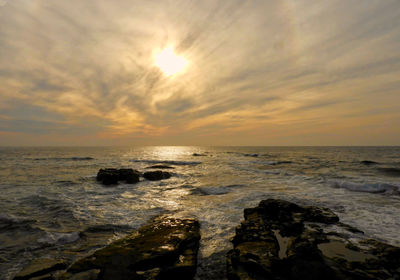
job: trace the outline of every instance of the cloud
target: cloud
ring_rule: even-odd
[[[357,114],[373,119],[367,112],[377,107],[385,115],[385,109],[400,101],[398,93],[400,69],[400,28],[397,20],[400,16],[400,6],[396,0],[370,3],[360,0],[351,2],[339,0],[322,3],[318,1],[200,1],[85,1],[15,0],[7,3],[3,0],[0,12],[0,104],[0,115],[7,117],[10,121],[0,118],[0,130],[41,133],[82,133],[82,126],[94,139],[98,136],[125,139],[181,136],[188,143],[202,135],[206,138],[212,130],[218,136],[245,130],[256,131],[284,124],[291,130],[300,122],[306,123],[310,129],[324,119],[335,128],[347,125],[354,108],[362,106]],[[186,72],[167,78],[153,63],[155,53],[172,44],[189,62]],[[400,120],[400,116],[387,113],[387,118]],[[260,143],[269,137],[266,130],[260,139]],[[312,117],[318,111],[319,118]]]

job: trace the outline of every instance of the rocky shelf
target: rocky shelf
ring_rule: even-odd
[[[348,235],[342,232],[351,232],[363,236],[360,230],[340,222],[338,217],[330,209],[312,206],[302,206],[283,200],[270,199],[261,201],[257,207],[244,209],[244,220],[236,229],[236,233],[232,240],[233,248],[226,254],[226,279],[266,279],[287,280],[320,279],[329,280],[344,279],[351,280],[374,279],[400,279],[400,248],[370,239],[362,239],[356,244],[348,239]],[[200,238],[200,223],[194,219],[181,219],[165,216],[160,216],[151,220],[137,231],[102,248],[68,265],[65,260],[37,259],[19,273],[14,279],[33,279],[37,280],[54,279],[64,280],[119,279],[194,279],[197,267],[197,256]]]
[[[369,239],[365,239],[358,244],[354,244],[347,239],[345,234],[341,234],[332,230],[331,224],[348,231],[362,233],[362,232],[350,226],[340,223],[338,218],[330,209],[312,206],[302,207],[296,204],[281,200],[269,199],[260,202],[259,207],[244,209],[244,221],[236,229],[236,234],[232,241],[234,248],[227,254],[227,279],[277,279],[281,280],[298,279],[338,279],[400,279],[400,248]]]

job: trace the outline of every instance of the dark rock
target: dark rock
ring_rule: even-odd
[[[192,156],[197,156],[195,157],[204,156],[208,156],[205,154],[193,153]]]
[[[38,277],[38,279],[51,279],[49,273],[52,272],[65,269],[67,266],[66,262],[63,260],[52,259],[46,258],[42,258],[44,259],[37,259],[33,261],[26,267],[21,271],[14,277],[14,280],[17,280],[30,279],[34,277]]]
[[[129,184],[133,184],[139,182],[140,172],[136,170],[130,169],[132,168],[126,169],[107,168],[105,169],[100,169],[96,177],[97,181],[101,181],[105,185],[109,185],[118,184],[118,181],[125,181]]]
[[[89,256],[79,260],[70,266],[61,279],[85,279],[83,278],[75,278],[80,274],[95,270],[97,279],[191,279],[195,276],[197,261],[197,255],[200,237],[200,227],[198,221],[191,219],[179,219],[167,217],[159,217],[154,219],[149,223],[141,228],[135,233],[114,242]]]
[[[256,154],[244,154],[244,156],[251,157],[257,157],[260,155]]]
[[[148,180],[155,181],[160,180],[167,179],[171,177],[171,174],[168,172],[166,172],[158,170],[157,171],[153,171],[145,172],[143,175],[144,178]]]
[[[376,165],[380,163],[377,162],[368,160],[364,160],[360,162],[361,164],[368,165],[368,166],[371,165]]]
[[[139,171],[131,169],[119,169],[119,180],[123,180],[127,182],[125,183],[131,184],[138,183],[140,179],[139,179],[141,174],[140,173]]]
[[[97,181],[101,181],[104,185],[107,185],[118,184],[119,174],[119,170],[114,168],[107,168],[105,169],[100,169],[96,177]]]
[[[400,248],[371,240],[364,242],[363,246],[358,246],[348,241],[345,235],[332,233],[325,234],[323,228],[331,224],[362,235],[360,230],[345,224],[340,223],[338,218],[330,209],[312,206],[303,207],[288,201],[269,199],[260,202],[257,207],[243,210],[245,219],[236,229],[236,233],[232,241],[234,249],[227,253],[227,279],[277,279],[281,280],[308,279],[400,279]]]
[[[151,166],[145,168],[147,169],[174,169],[176,168],[166,165],[155,165]]]
[[[68,273],[63,276],[59,277],[62,279],[64,278],[65,280],[66,275],[68,278],[66,279],[71,280],[95,280],[99,279],[100,271],[99,269],[92,269],[90,270],[73,274],[68,274]]]

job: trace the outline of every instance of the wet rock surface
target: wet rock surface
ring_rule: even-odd
[[[374,240],[365,240],[357,244],[351,243],[344,235],[331,230],[332,227],[340,227],[362,235],[362,232],[339,222],[339,218],[329,209],[311,206],[304,207],[282,200],[269,199],[260,202],[259,207],[244,209],[244,221],[236,229],[236,234],[232,240],[234,249],[227,253],[227,279],[358,279],[400,279],[400,249]]]
[[[200,237],[200,227],[198,221],[191,219],[179,219],[167,217],[157,217],[141,228],[136,232],[122,239],[118,240],[86,257],[79,260],[72,264],[64,274],[58,277],[58,279],[192,279],[196,273],[197,259],[197,255]]]
[[[47,258],[43,258],[41,259],[37,259],[33,261],[26,267],[15,276],[14,280],[37,279],[52,279],[51,273],[58,270],[62,270],[66,268],[68,264],[64,260],[60,260]]]

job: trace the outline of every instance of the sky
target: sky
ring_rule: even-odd
[[[68,145],[90,146],[95,145],[327,145],[400,145],[400,0],[256,0],[252,1],[192,0],[84,0],[0,0],[0,146]],[[155,57],[167,47],[186,61],[185,69],[169,76],[155,64]]]

